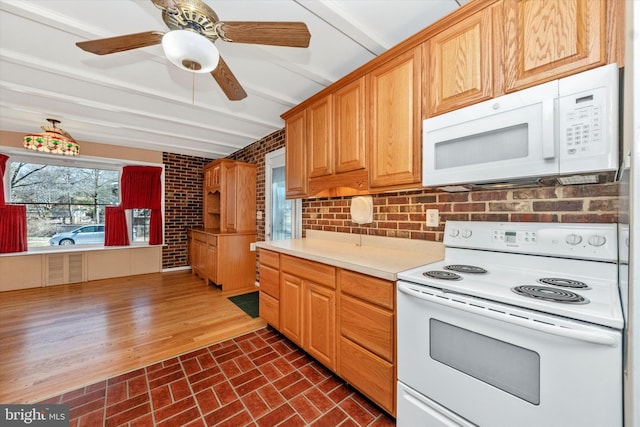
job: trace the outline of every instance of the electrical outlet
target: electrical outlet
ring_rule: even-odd
[[[426,225],[429,227],[437,227],[439,224],[439,213],[438,209],[427,209],[426,212]]]
[[[255,251],[256,249],[256,243],[250,243],[250,251]]]

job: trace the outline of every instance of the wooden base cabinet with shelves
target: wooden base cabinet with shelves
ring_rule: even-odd
[[[395,417],[396,376],[395,283],[348,270],[260,248],[260,316],[329,369],[336,373],[391,415]],[[274,285],[279,279],[279,287]]]
[[[256,242],[256,233],[234,233],[228,234],[220,233],[216,230],[189,230],[189,250],[192,272],[206,281],[221,287],[223,291],[255,290],[255,278],[256,252],[251,250],[251,244]]]

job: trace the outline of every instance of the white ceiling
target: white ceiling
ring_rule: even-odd
[[[0,0],[0,129],[24,133],[40,132],[48,117],[61,120],[60,126],[78,140],[155,150],[211,158],[224,157],[283,127],[280,115],[386,50],[459,7],[465,0],[204,0],[216,13],[221,21],[304,21],[312,34],[309,48],[274,47],[215,41],[220,53],[248,95],[243,101],[229,101],[209,74],[194,74],[177,68],[165,58],[160,45],[102,56],[90,54],[75,46],[75,42],[154,30],[167,31],[159,10],[148,0]]]

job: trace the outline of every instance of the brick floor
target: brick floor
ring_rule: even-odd
[[[91,426],[168,426],[256,426],[261,427],[284,426],[349,426],[395,426],[395,421],[276,331],[269,327],[242,336],[179,356],[49,399],[40,403],[63,403],[70,406],[70,427]]]

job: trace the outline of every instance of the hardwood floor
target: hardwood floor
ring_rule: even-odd
[[[33,403],[128,371],[262,328],[267,324],[260,318],[252,319],[226,298],[234,293],[225,293],[207,284],[187,271],[144,275],[0,293],[0,403]]]

